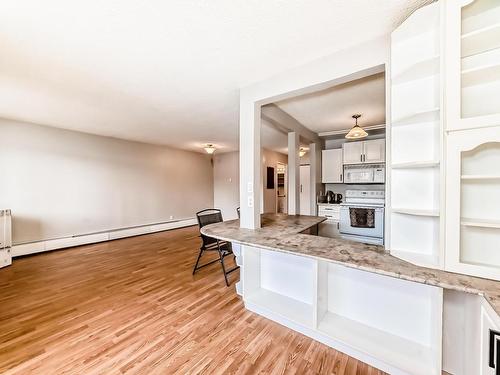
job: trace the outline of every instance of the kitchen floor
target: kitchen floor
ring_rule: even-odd
[[[15,259],[13,266],[0,270],[0,373],[5,374],[218,374],[251,374],[262,373],[291,374],[382,375],[382,372],[291,330],[246,310],[233,288],[239,272],[230,275],[231,287],[226,288],[219,264],[208,266],[192,277],[191,272],[200,244],[197,226]]]

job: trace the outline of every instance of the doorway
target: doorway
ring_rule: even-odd
[[[287,165],[282,163],[277,163],[277,187],[276,191],[277,196],[276,201],[276,212],[286,214],[288,211],[287,188]]]

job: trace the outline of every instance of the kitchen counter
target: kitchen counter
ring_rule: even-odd
[[[500,282],[418,266],[400,259],[393,256],[381,246],[371,245],[335,238],[320,237],[299,233],[320,224],[326,218],[310,216],[273,214],[263,214],[262,219],[262,229],[252,230],[239,228],[239,219],[210,225],[202,228],[202,233],[208,236],[242,244],[279,252],[317,259],[373,273],[423,284],[430,285],[452,290],[480,295],[486,299],[497,314],[500,314]]]

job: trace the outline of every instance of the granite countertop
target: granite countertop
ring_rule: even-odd
[[[381,246],[365,244],[346,240],[339,238],[331,238],[315,236],[299,233],[324,221],[324,217],[276,214],[263,214],[261,223],[262,228],[255,230],[239,228],[239,219],[210,225],[202,228],[202,233],[208,236],[246,245],[323,260],[374,273],[457,291],[481,295],[488,301],[496,312],[500,315],[500,282],[486,279],[418,266],[400,259],[393,256]]]

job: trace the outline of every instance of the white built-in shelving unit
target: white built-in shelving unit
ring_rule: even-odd
[[[495,0],[470,0],[459,2],[446,2],[448,19],[446,51],[448,58],[446,77],[447,156],[446,161],[446,269],[453,271],[500,280],[500,157],[500,2]]]
[[[247,308],[294,329],[315,339],[384,370],[390,373],[424,375],[441,375],[441,346],[443,292],[441,288],[415,283],[358,270],[316,259],[271,251],[243,245],[243,298]]]
[[[440,229],[442,224],[440,216],[441,199],[442,119],[442,54],[441,3],[437,2],[418,10],[393,32],[391,38],[391,124],[390,129],[391,149],[390,180],[391,208],[389,212],[390,234],[386,244],[394,255],[421,264],[434,267],[442,267],[443,262]]]

